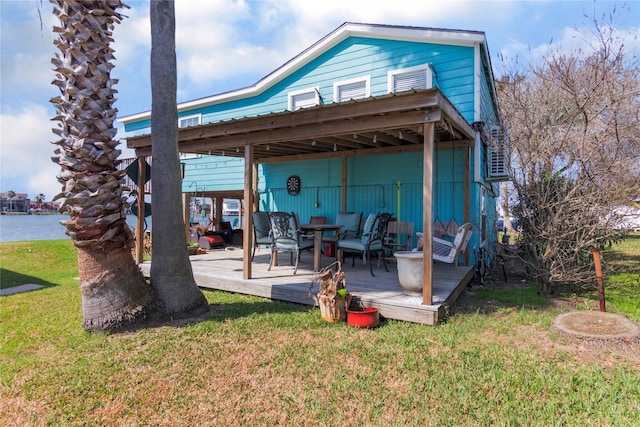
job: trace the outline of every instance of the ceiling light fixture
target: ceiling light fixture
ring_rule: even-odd
[[[311,145],[314,146],[316,145],[316,140],[312,140]]]

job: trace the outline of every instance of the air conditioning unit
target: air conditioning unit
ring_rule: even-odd
[[[510,152],[509,134],[506,128],[502,126],[492,126],[490,130],[490,139],[488,173],[488,179],[494,181],[504,181],[509,179],[508,163]]]

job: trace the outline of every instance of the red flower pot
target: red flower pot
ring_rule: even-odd
[[[355,327],[364,328],[375,328],[379,323],[379,312],[377,308],[369,307],[363,308],[356,308],[347,310],[347,321],[348,325]]]

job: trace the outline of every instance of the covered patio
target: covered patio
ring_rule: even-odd
[[[381,263],[379,267],[374,266],[375,277],[371,276],[368,265],[363,265],[361,259],[356,259],[353,267],[349,258],[342,267],[347,283],[347,289],[353,296],[355,302],[367,307],[376,307],[384,318],[406,321],[428,325],[434,325],[446,318],[458,298],[473,277],[474,267],[437,263],[432,264],[434,281],[432,305],[423,305],[421,297],[405,295],[398,281],[398,276],[395,262],[388,262],[389,272],[385,271]],[[317,304],[314,298],[318,291],[318,285],[311,286],[315,274],[313,270],[313,254],[309,252],[302,255],[297,275],[292,274],[293,268],[288,261],[288,257],[283,257],[279,265],[268,271],[269,249],[257,250],[253,265],[253,279],[244,279],[242,274],[243,260],[243,248],[212,249],[205,254],[191,256],[190,260],[197,285],[205,289],[226,291],[313,306]],[[140,266],[145,275],[149,275],[150,263],[145,261]],[[322,255],[323,266],[331,263],[336,259]]]
[[[314,107],[179,129],[179,152],[245,158],[244,206],[256,208],[257,164],[325,158],[342,158],[342,181],[341,204],[343,212],[347,205],[347,157],[415,151],[423,151],[423,230],[425,236],[432,236],[433,218],[433,167],[434,149],[457,147],[467,148],[464,194],[464,210],[465,222],[469,221],[470,175],[469,154],[475,142],[475,131],[437,87]],[[403,296],[395,270],[372,278],[366,266],[359,266],[356,260],[356,268],[346,268],[350,291],[361,299],[364,304],[378,307],[384,317],[434,324],[448,304],[452,303],[472,277],[473,268],[466,266],[457,267],[424,262],[422,298]],[[301,303],[310,303],[309,283],[313,277],[312,265],[303,265],[296,276],[282,266],[267,274],[266,265],[257,257],[252,263],[253,232],[252,215],[244,215],[243,250],[214,252],[191,260],[199,286],[247,293]],[[127,144],[139,156],[151,155],[151,136],[128,137]],[[427,238],[424,248],[424,259],[432,259],[431,239]],[[144,198],[143,188],[139,188],[138,197]]]

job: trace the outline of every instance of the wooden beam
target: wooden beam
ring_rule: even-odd
[[[137,200],[137,213],[136,236],[135,234],[136,242],[136,261],[139,265],[143,262],[144,252],[144,237],[145,199],[146,168],[146,161],[144,157],[138,157],[137,161],[138,163]]]
[[[258,163],[254,162],[253,167],[253,186],[252,188],[254,196],[253,206],[250,206],[251,212],[259,210],[259,172]]]
[[[341,182],[341,212],[345,213],[347,209],[347,176],[348,170],[347,165],[348,157],[343,154],[341,165],[342,165]]]
[[[179,133],[179,142],[191,140],[224,137],[235,135],[243,135],[268,129],[289,129],[346,119],[366,118],[372,116],[380,116],[401,111],[423,110],[443,104],[444,97],[438,88],[426,89],[428,90],[415,91],[341,103],[337,103],[315,107],[302,109],[292,112],[275,113],[264,116],[233,120],[189,128],[181,129]],[[137,148],[151,145],[150,135],[144,135],[127,138],[127,144],[129,148]]]
[[[433,122],[425,122],[424,127],[423,184],[423,253],[424,257],[423,268],[423,304],[428,305],[432,305],[433,301],[433,259],[432,252],[433,194],[433,159],[435,131]]]
[[[423,144],[410,144],[408,145],[383,147],[377,148],[357,149],[345,151],[329,151],[321,153],[317,153],[306,155],[299,155],[264,157],[257,159],[259,163],[264,164],[269,163],[288,162],[300,160],[312,160],[334,158],[365,156],[383,154],[394,154],[421,151],[423,150]]]
[[[423,123],[428,113],[423,110],[417,110],[363,118],[355,120],[343,119],[330,122],[319,123],[303,126],[285,128],[267,129],[249,133],[225,135],[214,137],[200,138],[181,141],[179,146],[181,152],[205,152],[209,150],[231,150],[243,144],[272,144],[294,140],[320,138],[343,134],[381,131],[387,129],[393,129],[412,126],[418,123]],[[131,148],[142,148],[132,144],[128,140],[127,145]]]
[[[223,203],[224,197],[217,195],[215,198],[215,215],[217,222],[218,226],[217,226],[216,230],[220,231],[219,225],[223,218]]]
[[[252,259],[251,257],[253,245],[253,215],[247,214],[245,220],[245,228],[243,232],[243,279],[252,279]],[[254,205],[253,198],[253,171],[254,165],[253,148],[250,144],[246,144],[244,152],[245,154],[244,170],[245,174],[244,185],[244,206],[251,207]]]
[[[190,223],[191,213],[190,209],[191,203],[191,193],[183,193],[183,214],[185,230],[185,234],[186,242],[190,242]]]
[[[464,222],[466,223],[470,222],[470,187],[471,183],[470,168],[470,158],[472,154],[471,146],[466,149],[465,164],[465,171],[464,194]],[[469,251],[467,250],[464,255],[464,265],[469,265]]]

